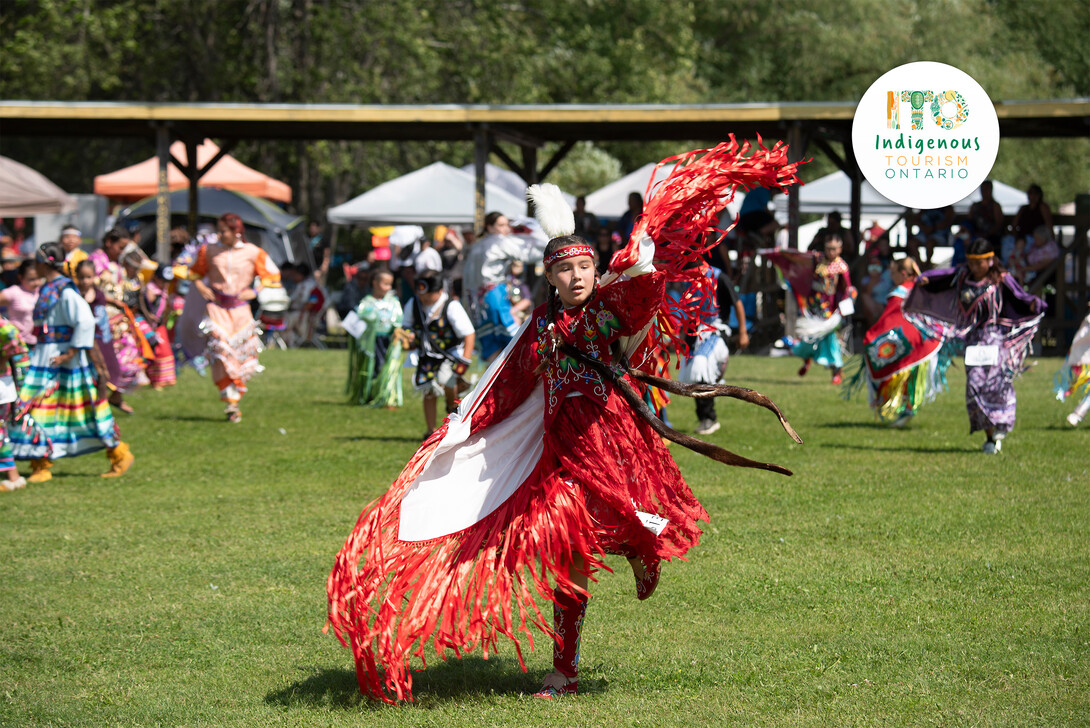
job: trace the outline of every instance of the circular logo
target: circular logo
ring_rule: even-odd
[[[863,175],[881,195],[898,204],[917,209],[941,208],[967,198],[987,178],[995,162],[999,144],[999,124],[993,104],[984,90],[972,77],[955,67],[935,62],[912,62],[890,70],[871,85],[858,104],[853,121],[852,138],[855,156]]]

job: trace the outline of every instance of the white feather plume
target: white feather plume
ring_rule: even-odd
[[[527,191],[527,196],[534,208],[536,217],[542,229],[550,239],[567,235],[572,235],[575,231],[575,221],[573,211],[565,200],[559,187],[550,183],[531,185]]]

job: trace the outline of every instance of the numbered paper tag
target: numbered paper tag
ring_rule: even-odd
[[[366,329],[367,325],[353,310],[342,321],[342,326],[346,332],[354,338],[358,339],[362,336]]]
[[[838,309],[842,317],[846,318],[850,317],[855,313],[854,302],[852,298],[849,297],[842,300],[838,305]]]
[[[17,391],[12,376],[0,376],[0,404],[16,402],[17,398]]]
[[[636,513],[643,525],[655,535],[658,536],[669,522],[668,519],[658,515],[636,510]]]
[[[964,360],[966,366],[993,366],[998,364],[999,360],[999,350],[997,345],[974,345],[966,347]]]

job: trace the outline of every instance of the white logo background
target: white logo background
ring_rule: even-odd
[[[854,152],[862,173],[878,192],[897,204],[920,209],[941,208],[966,198],[986,179],[994,164],[999,147],[999,124],[993,104],[985,91],[972,77],[955,67],[935,62],[914,62],[894,68],[875,81],[859,102],[853,121],[852,136]]]

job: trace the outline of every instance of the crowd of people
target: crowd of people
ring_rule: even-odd
[[[392,409],[403,405],[402,368],[408,364],[423,407],[424,441],[385,495],[364,509],[328,580],[329,624],[353,652],[361,691],[383,701],[413,697],[408,661],[429,643],[458,653],[539,628],[554,642],[553,667],[535,697],[550,699],[578,693],[579,644],[593,583],[610,553],[628,558],[638,600],[654,594],[664,562],[683,557],[699,540],[707,514],[685,482],[666,445],[674,442],[722,463],[788,473],[783,467],[751,460],[672,428],[665,414],[669,394],[694,397],[700,436],[719,430],[713,397],[732,396],[771,409],[791,436],[801,442],[773,403],[758,393],[721,383],[731,352],[749,346],[748,320],[731,274],[759,255],[780,270],[794,319],[782,344],[802,360],[801,377],[816,363],[849,392],[864,386],[879,420],[901,428],[945,388],[946,371],[955,354],[964,354],[969,432],[984,431],[984,453],[999,453],[1017,418],[1014,381],[1022,369],[1047,303],[1024,289],[1014,268],[1023,260],[1024,275],[1043,271],[1040,197],[1019,217],[1004,265],[1005,230],[994,226],[989,194],[961,225],[973,234],[956,252],[952,267],[932,267],[950,210],[921,214],[908,253],[894,258],[884,231],[868,230],[865,250],[832,218],[807,252],[769,248],[777,225],[766,208],[773,192],[796,181],[783,147],[747,159],[732,142],[675,171],[649,201],[633,195],[627,216],[609,228],[578,204],[574,212],[551,184],[530,188],[539,226],[515,228],[503,214],[491,212],[477,237],[443,227],[431,236],[412,228],[385,254],[349,267],[343,323],[349,342],[347,394],[353,404]],[[111,229],[88,255],[71,229],[17,266],[0,298],[0,398],[4,415],[0,491],[48,480],[55,460],[105,449],[110,465],[104,477],[122,476],[136,460],[121,436],[115,413],[133,413],[125,395],[137,387],[169,388],[184,364],[210,371],[228,422],[240,422],[248,381],[259,372],[267,302],[285,300],[282,331],[295,343],[313,341],[316,321],[334,303],[315,272],[303,264],[283,266],[290,293],[281,289],[281,271],[263,249],[246,241],[242,219],[226,213],[211,233],[192,241],[183,230],[171,235],[173,261],[156,265],[122,229]],[[1090,411],[1090,315],[1086,316],[1057,380],[1056,395],[1078,402],[1067,422],[1076,427]],[[742,217],[734,244],[711,234],[720,211],[710,204],[740,185],[768,191]],[[842,335],[850,320],[867,323],[860,355],[846,357]],[[475,357],[485,369],[476,382],[470,371]],[[29,477],[18,474],[18,460],[31,461]],[[552,602],[551,622],[537,604]]]
[[[760,257],[778,268],[788,292],[789,335],[776,342],[803,360],[798,375],[805,376],[815,362],[830,371],[833,385],[843,385],[849,394],[866,385],[870,402],[882,421],[899,428],[945,389],[947,367],[967,347],[971,362],[984,350],[988,364],[972,364],[966,398],[972,429],[986,432],[985,452],[997,452],[1013,424],[1014,386],[1048,301],[1025,292],[1027,283],[1053,267],[1060,251],[1051,231],[1051,213],[1037,185],[1028,188],[1029,201],[1008,224],[986,181],[981,188],[981,199],[960,219],[950,208],[909,212],[910,238],[895,257],[888,232],[874,225],[857,240],[834,212],[805,252],[770,247],[779,226],[767,206],[776,190],[754,188],[732,234],[706,245],[702,272],[717,283],[717,304],[704,312],[702,332],[689,335],[691,357],[678,357],[674,377],[686,383],[716,382],[726,367],[731,343],[737,351],[749,345],[745,310],[738,299],[738,271]],[[437,317],[444,325],[443,341],[453,341],[458,350],[437,355],[460,372],[474,352],[463,343],[471,335],[483,364],[490,363],[517,334],[542,290],[524,275],[540,265],[546,240],[526,228],[516,230],[505,216],[495,211],[486,217],[484,229],[469,245],[458,232],[445,229],[431,241],[421,231],[389,262],[370,269],[402,281],[424,281],[443,290],[444,310],[454,304],[453,315]],[[385,367],[385,340],[399,330],[389,319],[380,325],[375,342],[366,337],[356,339],[348,388],[357,404],[367,404],[369,391],[387,391],[397,369]],[[611,225],[588,212],[581,197],[573,210],[578,235],[590,246],[599,275],[606,272],[610,260],[643,212],[644,198],[633,192],[626,216]],[[435,347],[412,317],[412,286],[403,290],[398,352],[438,372]],[[471,381],[443,370],[442,390],[450,412]],[[985,294],[971,311],[968,304],[937,310],[938,285],[968,301],[979,290]],[[698,435],[718,430],[712,400],[698,401]],[[949,269],[935,270],[936,249],[953,249]],[[426,433],[436,428],[435,405],[425,396]],[[861,352],[853,358],[844,352],[856,326]],[[360,319],[376,316],[372,303],[357,312]],[[366,266],[354,273],[366,282]],[[414,353],[412,341],[429,348]],[[401,403],[382,398],[383,407]],[[676,285],[673,298],[686,295]]]
[[[134,412],[124,395],[141,386],[158,390],[175,385],[178,367],[187,362],[202,370],[210,367],[230,422],[241,420],[239,405],[249,379],[261,369],[256,359],[263,346],[249,305],[263,286],[279,286],[279,272],[264,250],[246,241],[244,224],[236,214],[226,214],[218,220],[216,235],[203,241],[190,240],[188,234],[172,234],[174,259],[168,264],[154,264],[123,228],[112,228],[89,254],[80,247],[82,235],[74,226],[63,229],[60,241],[41,244],[32,257],[19,263],[0,295],[0,396],[4,410],[0,469],[5,473],[0,489],[8,491],[49,480],[55,460],[105,449],[110,463],[104,477],[121,477],[136,459],[121,437],[115,411],[128,415]],[[16,460],[30,461],[29,476],[18,475]]]

